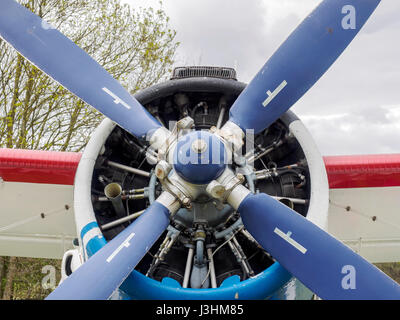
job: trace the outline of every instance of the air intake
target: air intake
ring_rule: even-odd
[[[178,79],[190,78],[195,77],[206,77],[219,78],[233,80],[237,80],[236,72],[233,68],[221,67],[199,66],[192,66],[188,67],[178,67],[174,69],[172,75],[171,80]]]

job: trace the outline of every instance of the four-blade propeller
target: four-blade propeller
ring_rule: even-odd
[[[252,129],[257,133],[269,126],[302,97],[329,68],[353,39],[378,5],[381,0],[324,0],[288,38],[268,61],[239,97],[230,110],[230,120],[243,130]],[[250,194],[241,203],[238,209],[248,230],[267,251],[296,277],[322,298],[331,299],[400,299],[400,287],[392,280],[340,242],[295,212],[265,194],[255,195]],[[13,0],[1,0],[0,5],[0,35],[30,61],[66,88],[138,138],[144,138],[162,126],[113,78],[81,49],[56,30]],[[71,275],[50,295],[49,299],[107,299],[129,274],[169,224],[169,209],[156,201],[145,213],[94,255]],[[356,272],[356,287],[351,289],[343,279],[348,270]]]

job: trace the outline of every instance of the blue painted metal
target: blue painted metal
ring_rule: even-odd
[[[176,171],[184,180],[194,184],[206,184],[220,176],[226,168],[227,156],[225,148],[223,143],[217,136],[206,131],[195,131],[185,135],[179,139],[173,155],[174,167]],[[192,147],[192,144],[199,139],[204,141],[207,145],[205,150],[201,153],[195,152]]]
[[[99,227],[97,222],[95,221],[94,221],[89,223],[83,227],[80,234],[82,242],[83,243],[84,236],[91,230],[95,228],[97,228],[100,234],[98,235],[93,236],[87,243],[85,249],[88,256],[89,257],[90,257],[103,247],[107,242],[103,235],[102,235]]]
[[[252,129],[257,133],[263,130],[276,120],[308,91],[336,60],[357,34],[378,5],[381,0],[325,0],[309,15],[278,49],[241,94],[230,110],[230,120],[240,126],[243,130]],[[347,28],[352,27],[349,21],[353,11],[355,15],[356,29]]]
[[[86,252],[88,256],[89,257],[90,257],[96,253],[98,251],[105,245],[108,243],[104,237],[105,236],[100,235],[98,236],[96,236],[89,240],[86,245]]]
[[[163,285],[175,288],[177,288],[181,287],[179,282],[176,280],[168,277],[164,277],[166,278],[163,278],[161,282]]]
[[[234,275],[227,278],[221,283],[221,287],[228,287],[234,285],[235,285],[240,282],[240,277],[238,275]]]
[[[322,299],[400,299],[400,286],[377,268],[354,252],[348,247],[297,213],[281,203],[265,194],[249,194],[240,205],[238,209],[241,215],[245,227],[260,244],[267,251],[285,268]]]
[[[161,126],[158,121],[154,118],[105,70],[99,64],[65,36],[25,8],[13,0],[0,0],[0,36],[35,65],[81,99],[95,108],[135,136],[145,138]]]
[[[122,290],[134,299],[143,300],[149,299],[160,300],[233,300],[237,299],[242,300],[261,300],[271,296],[286,284],[291,278],[291,274],[284,269],[279,263],[275,263],[255,277],[241,282],[233,282],[229,285],[213,289],[195,289],[166,285],[158,281],[151,279],[136,271],[133,271],[120,288]]]
[[[74,272],[49,295],[46,299],[80,299],[84,300],[107,299],[121,284],[139,262],[153,244],[167,227],[169,223],[169,211],[166,207],[156,201],[136,220],[111,241],[105,245],[91,257],[78,269]]]

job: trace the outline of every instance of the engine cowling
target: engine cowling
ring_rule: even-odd
[[[292,278],[245,230],[238,213],[231,206],[208,195],[205,191],[171,217],[169,228],[153,246],[120,288],[132,298],[191,299],[232,299],[236,298],[263,299],[274,294]],[[157,197],[165,186],[155,167],[154,155],[149,144],[132,136],[106,118],[93,134],[84,152],[76,174],[74,195],[75,219],[86,260],[119,233],[145,210]],[[328,208],[328,184],[323,160],[306,128],[293,112],[289,111],[262,133],[247,137],[240,159],[228,165],[233,172],[240,172],[243,176],[245,186],[253,193],[263,192],[273,196],[322,228],[326,228]],[[246,85],[237,81],[235,71],[229,68],[191,67],[176,69],[172,79],[139,92],[135,98],[164,125],[172,129],[177,121],[190,117],[196,130],[220,129],[228,119],[229,109]],[[190,177],[200,184],[206,176]],[[196,142],[198,147],[197,151],[201,152],[201,143]]]

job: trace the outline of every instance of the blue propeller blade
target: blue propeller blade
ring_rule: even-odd
[[[47,298],[51,300],[103,300],[108,299],[111,295],[122,283],[167,227],[169,223],[169,211],[165,206],[155,201],[136,221],[131,224],[112,240],[90,258],[55,289]]]
[[[10,44],[26,58],[40,69],[78,97],[95,108],[132,134],[140,138],[145,138],[146,134],[150,134],[161,126],[136,100],[105,70],[94,60],[70,40],[30,11],[13,0],[0,0],[0,36]]]
[[[306,18],[279,48],[267,62],[238,98],[230,110],[230,121],[234,122],[244,131],[248,129],[254,129],[254,133],[258,133],[266,128],[276,120],[294,104],[309,90],[337,59],[357,34],[378,5],[381,0],[325,0]]]
[[[265,194],[250,194],[243,201],[238,210],[247,229],[266,251],[270,253],[278,262],[318,296],[324,299],[356,299],[360,300],[383,299],[400,299],[400,286],[377,268],[358,255],[345,245],[297,213],[281,203]]]

